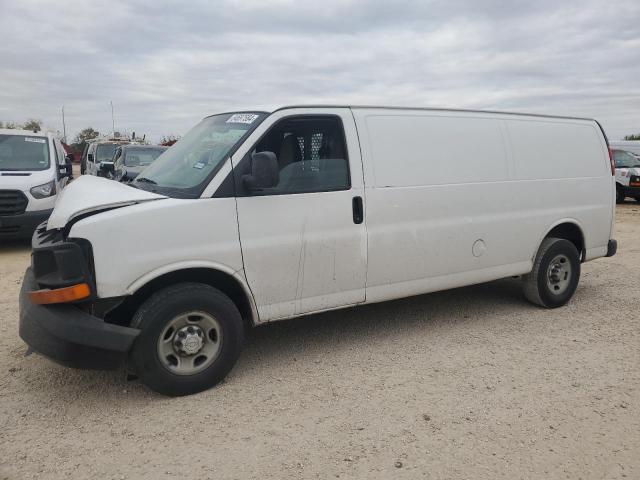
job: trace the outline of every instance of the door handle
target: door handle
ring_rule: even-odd
[[[354,224],[361,224],[363,221],[363,204],[362,197],[358,196],[352,198],[352,206],[353,220]]]

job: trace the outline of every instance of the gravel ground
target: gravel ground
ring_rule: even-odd
[[[66,369],[36,355],[24,356],[26,348],[17,335],[19,283],[30,258],[27,245],[0,246],[0,478],[230,479],[335,478],[457,478],[486,479],[547,478],[640,478],[640,205],[629,203],[618,208],[616,237],[621,245],[617,256],[585,264],[579,289],[569,306],[547,311],[524,303],[518,281],[512,279],[403,300],[340,311],[259,327],[250,333],[246,350],[225,383],[209,391],[186,398],[167,398],[154,394],[135,381],[128,383],[123,372],[91,372]]]

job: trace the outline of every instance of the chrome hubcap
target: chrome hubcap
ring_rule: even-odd
[[[219,355],[222,339],[222,333],[219,322],[210,314],[199,311],[192,311],[175,317],[167,323],[157,342],[157,350],[158,356],[163,366],[173,373],[180,375],[192,375],[206,369]]]
[[[572,269],[571,264],[567,256],[563,254],[559,254],[553,258],[549,265],[547,272],[547,286],[550,292],[557,295],[564,293],[567,289],[571,281]]]
[[[185,356],[197,354],[202,348],[204,344],[203,331],[199,326],[188,325],[179,329],[173,338],[173,346],[175,351],[180,354]]]

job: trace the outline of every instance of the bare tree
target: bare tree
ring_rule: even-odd
[[[162,145],[172,145],[178,141],[181,137],[180,135],[170,134],[166,135],[163,135],[160,140],[159,144]]]
[[[72,146],[75,149],[82,151],[87,143],[96,138],[100,135],[98,131],[94,130],[91,126],[82,130],[78,133],[74,139]]]
[[[42,120],[30,119],[21,127],[25,130],[34,131],[32,132],[37,132],[41,131],[42,127]]]

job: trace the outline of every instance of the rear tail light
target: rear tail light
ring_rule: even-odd
[[[608,148],[610,164],[611,166],[611,172],[612,176],[615,176],[615,164],[613,152],[611,148]]]

